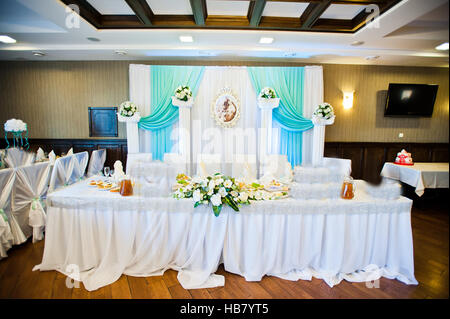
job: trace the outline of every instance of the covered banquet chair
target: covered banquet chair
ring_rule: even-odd
[[[35,154],[30,152],[25,151],[18,148],[10,148],[6,150],[6,152],[5,161],[8,166],[8,167],[12,168],[21,167],[19,166],[29,165],[33,163],[35,159]]]
[[[221,154],[198,154],[197,157],[197,165],[196,174],[199,176],[204,176],[211,175],[222,172],[221,165]]]
[[[106,160],[106,150],[104,149],[98,149],[100,150],[96,150],[92,151],[89,163],[87,174],[88,177],[99,174],[102,170],[104,166],[104,164]]]
[[[7,257],[6,251],[11,248],[14,243],[14,239],[9,222],[11,214],[11,201],[12,191],[15,179],[15,174],[14,169],[10,168],[11,169],[4,169],[0,170],[0,259]]]
[[[43,239],[43,234],[46,218],[46,213],[44,209],[44,203],[47,192],[51,166],[46,162],[42,163],[38,163],[33,165],[23,166],[16,169],[16,178],[14,188],[14,195],[12,203],[12,220],[15,220],[21,230],[13,229],[12,230],[14,235],[19,240],[14,244],[19,244],[24,241],[33,234],[33,242]],[[21,232],[18,234],[14,234],[17,230]]]
[[[255,154],[235,154],[234,159],[232,165],[232,176],[238,179],[242,179],[248,182],[253,181],[257,179],[257,163]]]
[[[86,152],[77,153],[56,159],[55,163],[50,180],[49,185],[49,193],[61,187],[70,185],[80,180],[84,177],[85,172],[88,162],[88,152],[84,151]]]
[[[143,163],[147,162],[147,163],[152,161],[152,153],[128,153],[127,158],[126,169],[126,173],[129,174],[130,174],[129,169],[132,165],[135,169],[138,165],[137,164],[142,162]]]

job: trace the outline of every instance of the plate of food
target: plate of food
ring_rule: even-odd
[[[270,192],[277,192],[284,191],[288,191],[288,187],[285,186],[280,182],[273,180],[269,183],[270,184],[265,185],[264,189]]]

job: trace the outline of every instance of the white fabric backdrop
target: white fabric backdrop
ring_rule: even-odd
[[[246,67],[206,67],[191,113],[191,151],[193,163],[197,162],[197,154],[221,154],[222,172],[226,174],[231,174],[231,164],[233,160],[234,154],[252,154],[257,155],[258,135],[258,131],[260,116],[260,112],[256,102],[256,95],[249,77]],[[241,114],[239,120],[233,128],[223,128],[217,125],[212,117],[210,112],[211,104],[219,93],[219,90],[225,87],[229,87],[234,93],[240,101]]]
[[[256,103],[256,94],[250,81],[246,67],[213,67],[206,67],[191,113],[191,159],[193,163],[190,167],[192,173],[196,172],[196,160],[197,154],[222,154],[223,171],[231,174],[230,167],[225,163],[232,161],[233,153],[258,155],[259,141],[260,111]],[[225,87],[230,87],[241,101],[241,116],[235,128],[248,128],[243,149],[239,150],[233,150],[233,144],[229,142],[237,132],[237,130],[221,128],[215,124],[214,120],[210,116],[210,107],[219,90]],[[148,116],[151,111],[151,83],[150,72],[151,66],[131,64],[129,69],[130,83],[130,100],[137,104],[140,109],[141,116]],[[323,72],[321,66],[305,66],[303,116],[310,119],[316,106],[323,102]],[[312,162],[312,129],[303,133],[303,144],[302,148],[304,165]],[[150,152],[151,141],[150,136],[151,132],[139,129],[140,152]],[[275,121],[273,121],[272,148],[272,154],[278,154],[280,130]],[[171,153],[178,153],[178,121],[174,126],[172,137],[174,144]],[[210,128],[218,129],[220,133],[216,135],[214,130],[205,130]]]

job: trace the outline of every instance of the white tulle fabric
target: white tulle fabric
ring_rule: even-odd
[[[296,200],[260,201],[244,207],[237,213],[225,206],[219,217],[214,217],[209,206],[200,206],[194,209],[192,199],[178,200],[171,198],[145,198],[137,196],[125,198],[113,193],[95,190],[88,187],[86,182],[81,182],[48,195],[46,242],[42,263],[33,268],[41,270],[57,270],[67,275],[74,263],[81,270],[81,278],[87,290],[94,290],[114,282],[123,274],[134,276],[160,275],[167,269],[171,268],[179,271],[178,280],[185,289],[212,287],[224,285],[224,277],[213,274],[223,261],[226,270],[243,276],[248,280],[260,280],[265,275],[271,275],[290,280],[321,278],[330,286],[337,284],[343,279],[350,281],[376,280],[381,276],[397,279],[407,284],[415,284],[410,213],[412,201],[403,197],[393,201],[372,199],[362,192],[357,193],[354,200]]]
[[[13,210],[12,214],[14,218],[18,223],[25,237],[28,237],[31,229],[33,234],[33,242],[42,240],[44,236],[43,233],[46,221],[46,214],[43,205],[48,188],[48,184],[50,173],[50,165],[47,163],[39,163],[34,165],[21,167],[16,170],[16,178],[14,190],[13,206]]]
[[[89,157],[88,152],[84,152],[78,153],[71,155],[66,156],[56,159],[55,163],[50,180],[49,187],[48,191],[51,192],[61,187],[69,185],[74,183],[78,181],[83,178],[88,162]]]
[[[100,150],[96,150],[92,151],[91,156],[89,163],[87,175],[89,177],[96,175],[103,170],[103,167],[106,160],[106,150],[104,149],[98,149]]]
[[[14,239],[9,222],[11,214],[11,196],[14,183],[15,179],[14,169],[2,169],[0,172],[0,207],[3,211],[8,220],[4,220],[4,216],[0,215],[0,259],[7,257],[7,252],[12,246],[14,242]]]
[[[29,165],[33,163],[35,158],[35,154],[30,152],[27,152],[17,148],[10,148],[6,150],[6,154],[5,161],[8,166],[8,167],[12,168],[21,167],[19,166]]]

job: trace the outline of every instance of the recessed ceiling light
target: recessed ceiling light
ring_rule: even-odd
[[[10,37],[5,35],[1,35],[0,38],[0,42],[6,43],[8,44],[12,43],[16,43],[17,41],[14,39]]]
[[[32,53],[35,57],[36,56],[40,57],[45,56],[45,53],[40,51],[32,51]]]
[[[259,41],[260,44],[271,44],[274,40],[274,38],[268,37],[261,37]]]
[[[190,36],[184,35],[186,36],[179,36],[179,40],[182,42],[193,42],[193,38],[194,37]]]
[[[380,56],[374,55],[370,56],[366,56],[365,59],[368,60],[375,60],[380,58]]]
[[[100,39],[93,37],[87,37],[87,40],[94,42],[100,42]]]
[[[118,50],[117,50],[116,49],[115,54],[123,56],[127,54],[127,52],[126,51]]]
[[[365,43],[364,41],[355,41],[350,44],[353,46],[359,46]]]
[[[446,43],[443,43],[435,47],[436,50],[440,50],[444,51],[445,50],[449,50],[449,42],[444,42]]]

